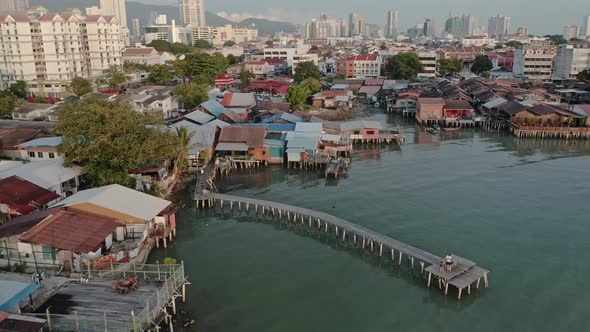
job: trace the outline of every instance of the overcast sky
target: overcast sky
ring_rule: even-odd
[[[563,27],[572,24],[580,26],[584,15],[590,15],[590,0],[584,0],[433,0],[396,1],[388,0],[205,0],[205,7],[209,11],[236,18],[249,17],[261,17],[278,20],[284,20],[296,23],[301,23],[324,12],[329,15],[336,17],[345,17],[348,13],[355,11],[367,17],[367,23],[385,24],[387,10],[396,9],[400,10],[400,28],[405,29],[423,21],[424,17],[433,17],[439,26],[442,26],[450,13],[454,15],[469,14],[476,16],[482,25],[487,25],[487,18],[499,14],[512,17],[511,30],[515,30],[520,26],[527,26],[532,34],[563,34]],[[153,4],[162,4],[177,5],[179,0],[127,0]]]

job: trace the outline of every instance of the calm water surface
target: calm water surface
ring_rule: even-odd
[[[270,168],[248,173],[235,174],[218,182],[221,190],[236,195],[253,196],[327,212],[439,255],[451,252],[473,260],[490,271],[490,288],[477,291],[457,302],[455,288],[446,297],[436,288],[426,289],[425,280],[387,261],[304,232],[246,218],[223,219],[209,211],[179,210],[179,234],[170,248],[153,253],[152,261],[171,255],[184,261],[192,284],[188,289],[188,302],[184,308],[198,323],[197,331],[563,331],[589,331],[588,322],[590,291],[585,279],[590,275],[590,185],[590,145],[550,141],[540,142],[518,142],[507,135],[466,130],[457,136],[437,137],[424,132],[411,122],[377,113],[371,118],[390,123],[402,123],[408,142],[400,148],[368,149],[355,152],[349,175],[337,181],[323,179],[321,173]]]

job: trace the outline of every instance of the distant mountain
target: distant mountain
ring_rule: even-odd
[[[226,24],[230,24],[242,27],[250,27],[254,24],[259,31],[259,35],[272,35],[277,32],[283,31],[288,32],[292,32],[296,31],[296,26],[287,22],[280,22],[263,19],[247,19],[238,23],[230,21],[220,16],[210,12],[206,12],[206,21],[209,26],[221,26]],[[168,21],[175,20],[180,24],[179,11],[178,6],[170,6],[150,5],[134,2],[127,2],[127,14],[129,23],[133,18],[139,18],[141,26],[148,24],[158,15],[167,15]],[[53,12],[61,12],[67,8],[80,8],[83,12],[86,7],[98,6],[100,0],[30,0],[30,6],[41,5]]]

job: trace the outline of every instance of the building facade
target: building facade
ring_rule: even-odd
[[[29,0],[3,0],[1,1],[0,2],[0,14],[10,14],[19,13],[24,14],[26,10],[29,6]]]
[[[193,44],[198,40],[205,40],[214,45],[215,46],[220,46],[228,41],[232,41],[238,44],[246,42],[254,41],[258,39],[258,29],[240,28],[234,27],[229,24],[221,27],[193,27],[191,41],[192,39]]]
[[[500,39],[504,36],[509,34],[510,28],[510,17],[497,15],[497,16],[489,18],[488,23],[488,36],[493,38]]]
[[[417,50],[416,53],[423,67],[423,72],[418,74],[418,77],[423,78],[431,78],[436,77],[437,67],[437,52],[433,50]]]
[[[517,48],[515,52],[513,70],[514,74],[525,77],[531,80],[545,80],[551,78],[553,67],[553,63],[556,53],[556,48],[549,40],[535,40],[530,43]]]
[[[580,37],[583,39],[589,38],[590,36],[590,16],[585,16],[583,19],[583,24],[581,29],[580,30]]]
[[[575,25],[571,25],[564,27],[564,29],[563,38],[568,41],[574,38],[577,38],[578,36],[578,27]]]
[[[445,24],[445,32],[451,34],[455,37],[465,37],[473,35],[474,30],[476,25],[476,21],[474,16],[468,15],[461,16],[456,16],[448,18]]]
[[[195,27],[206,27],[205,17],[205,13],[204,0],[179,0],[180,16],[183,24],[187,25],[189,24]]]
[[[552,79],[575,79],[578,73],[582,71],[590,68],[590,43],[586,42],[577,42],[575,43],[565,44],[558,47]]]
[[[394,38],[398,35],[399,21],[399,11],[397,10],[390,10],[387,15],[386,36],[390,38]]]
[[[77,76],[87,78],[100,76],[108,67],[121,65],[121,50],[123,46],[120,31],[121,27],[117,19],[111,16],[81,16],[77,15],[48,13],[44,10],[28,16],[18,14],[0,15],[0,22],[3,28],[0,38],[0,88],[5,88],[19,79],[28,82],[31,95],[59,98],[64,96],[72,79]]]

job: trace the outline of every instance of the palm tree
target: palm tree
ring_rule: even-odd
[[[176,171],[185,171],[188,167],[187,157],[191,149],[195,148],[198,144],[193,144],[192,141],[196,133],[194,132],[189,132],[186,127],[177,127],[176,131],[178,139],[178,145],[179,151],[175,167]]]

